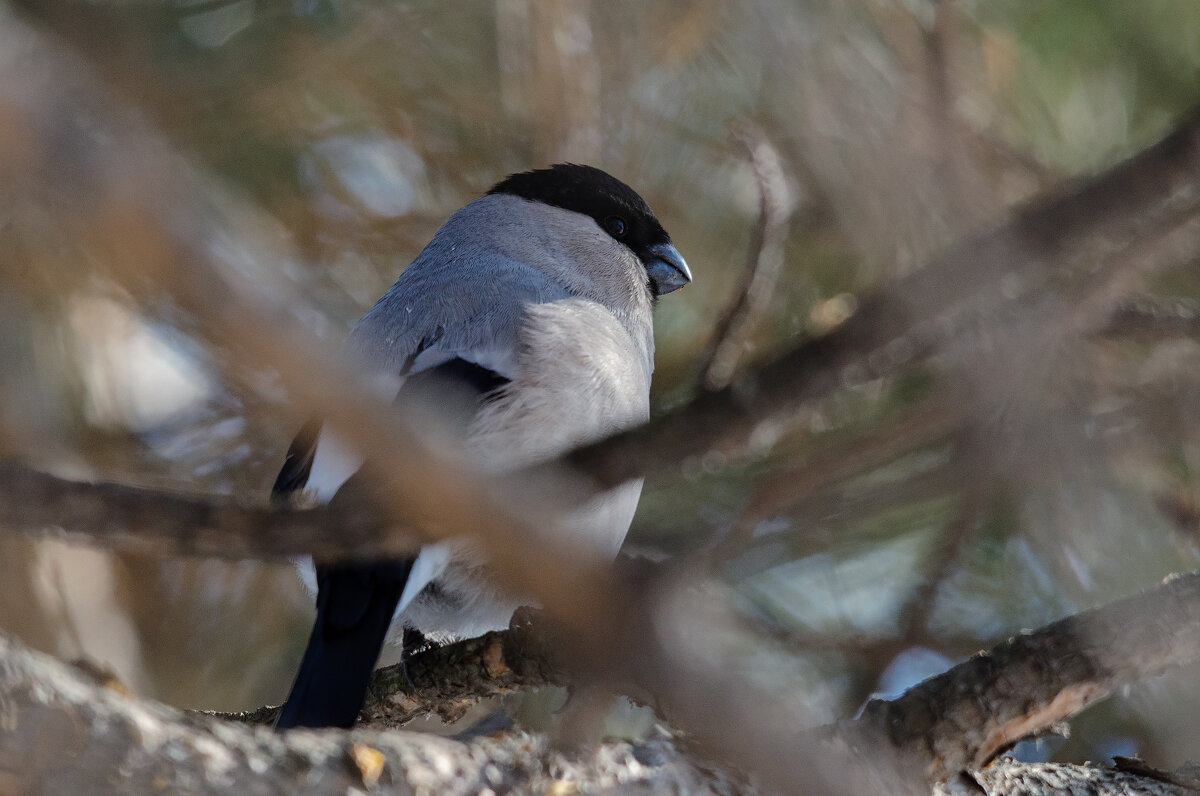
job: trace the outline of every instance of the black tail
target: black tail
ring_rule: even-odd
[[[372,672],[415,558],[401,561],[317,566],[317,619],[293,687],[276,722],[276,728],[333,726],[350,727],[361,709]],[[455,358],[406,378],[400,396],[437,406],[443,417],[459,417],[458,427],[466,429],[479,406],[494,398],[509,379],[485,367],[463,359]],[[293,441],[272,491],[273,499],[282,500],[307,486],[320,436],[320,421],[307,423]],[[347,490],[343,485],[333,500],[341,500]]]
[[[351,727],[362,706],[369,682],[413,562],[408,559],[402,561],[356,564],[320,565],[316,567],[318,588],[316,621],[295,682],[275,724],[276,729],[295,727]]]

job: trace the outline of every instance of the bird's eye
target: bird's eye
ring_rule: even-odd
[[[622,238],[626,234],[628,225],[624,218],[616,216],[610,216],[605,219],[605,229],[615,238]]]

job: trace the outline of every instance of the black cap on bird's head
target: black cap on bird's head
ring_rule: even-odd
[[[575,164],[558,164],[548,168],[513,174],[489,190],[488,194],[507,194],[580,213],[592,218],[611,237],[625,245],[639,257],[645,267],[653,295],[657,297],[673,291],[693,280],[685,260],[672,243],[670,238],[645,200],[626,184],[598,168]]]

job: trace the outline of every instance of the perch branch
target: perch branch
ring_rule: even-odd
[[[555,652],[562,640],[544,623],[515,623],[510,629],[431,648],[412,656],[407,663],[407,671],[399,664],[379,668],[373,675],[367,698],[359,718],[358,726],[370,726],[378,729],[399,727],[417,717],[433,714],[448,722],[459,719],[468,707],[479,699],[495,696],[521,688],[531,688],[568,684],[571,678],[563,667],[563,656]],[[278,712],[278,706],[265,706],[251,711],[231,713],[212,711],[194,711],[212,717],[254,724],[272,724]]]
[[[894,700],[872,700],[859,718],[822,730],[864,746],[867,753],[882,746],[895,748],[906,757],[923,761],[930,779],[942,780],[960,771],[978,769],[1019,740],[1042,731],[1125,686],[1154,677],[1170,669],[1200,661],[1200,572],[1175,576],[1141,594],[1086,611],[1014,637],[918,685]],[[558,662],[558,642],[548,641],[543,624],[535,622],[422,654],[414,659],[418,692],[413,696],[396,666],[378,671],[373,686],[374,701],[364,715],[390,726],[412,717],[415,701],[437,706],[473,697],[492,696],[508,688],[566,683]],[[268,707],[254,713],[258,720],[269,720]]]
[[[513,730],[497,737],[450,738],[406,731],[334,730],[276,733],[267,728],[184,714],[159,704],[130,697],[83,672],[0,636],[0,793],[155,793],[164,792],[228,794],[279,793],[408,793],[473,794],[485,791],[547,793],[607,791],[622,787],[644,788],[647,792],[741,793],[749,790],[737,777],[707,762],[695,762],[661,734],[639,743],[603,743],[584,751],[555,751],[547,737]]]

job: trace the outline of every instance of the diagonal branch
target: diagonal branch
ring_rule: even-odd
[[[935,352],[956,333],[951,317],[992,303],[1019,301],[1083,251],[1099,257],[1148,228],[1192,217],[1200,167],[1200,114],[1189,116],[1165,139],[1063,194],[1034,202],[995,230],[964,240],[916,272],[882,288],[862,300],[858,312],[830,333],[806,342],[721,390],[701,392],[693,401],[642,426],[572,452],[567,459],[605,486],[674,466],[680,459],[701,453],[722,442],[745,439],[760,422],[806,402],[827,396],[841,387],[888,375],[907,363]]]
[[[809,341],[723,390],[700,393],[693,401],[641,427],[586,446],[568,455],[566,460],[593,475],[602,484],[613,484],[644,471],[656,472],[723,440],[742,437],[760,422],[792,406],[831,394],[841,386],[887,374],[914,358],[934,352],[952,328],[931,321],[963,304],[987,298],[1000,282],[1023,274],[1032,279],[1053,266],[1055,253],[1083,245],[1087,237],[1105,232],[1108,238],[1119,237],[1119,229],[1163,223],[1162,217],[1191,213],[1172,197],[1183,192],[1192,180],[1191,163],[1200,157],[1200,115],[1190,118],[1162,142],[1086,183],[1069,195],[1038,202],[996,231],[966,241],[922,269],[865,300],[858,314],[829,334]],[[365,509],[361,520],[316,515],[296,516],[296,537],[266,532],[262,540],[195,546],[179,534],[178,553],[276,555],[311,550],[381,556],[407,547],[407,542],[368,542],[384,523]],[[54,502],[45,502],[33,515],[44,519],[34,525],[62,527],[69,532],[95,533],[95,524],[79,513],[54,517]],[[228,505],[218,513],[237,536],[237,527],[250,528],[268,513],[246,516]],[[127,505],[138,499],[178,506],[172,495],[143,491],[121,496]],[[194,507],[181,510],[177,528],[196,520]],[[908,310],[924,292],[924,315]],[[13,491],[4,486],[12,474],[0,471],[0,493]],[[345,543],[326,532],[336,525]],[[139,510],[145,518],[156,513],[147,507]],[[197,527],[217,528],[203,518]]]
[[[884,739],[904,755],[923,760],[931,779],[943,779],[961,770],[979,768],[1018,741],[1067,718],[1125,686],[1153,677],[1171,668],[1200,661],[1200,573],[1176,576],[1141,594],[1063,619],[1033,632],[1024,633],[913,688],[896,700],[870,702],[858,721],[840,724],[840,732],[870,738],[868,749]]]

